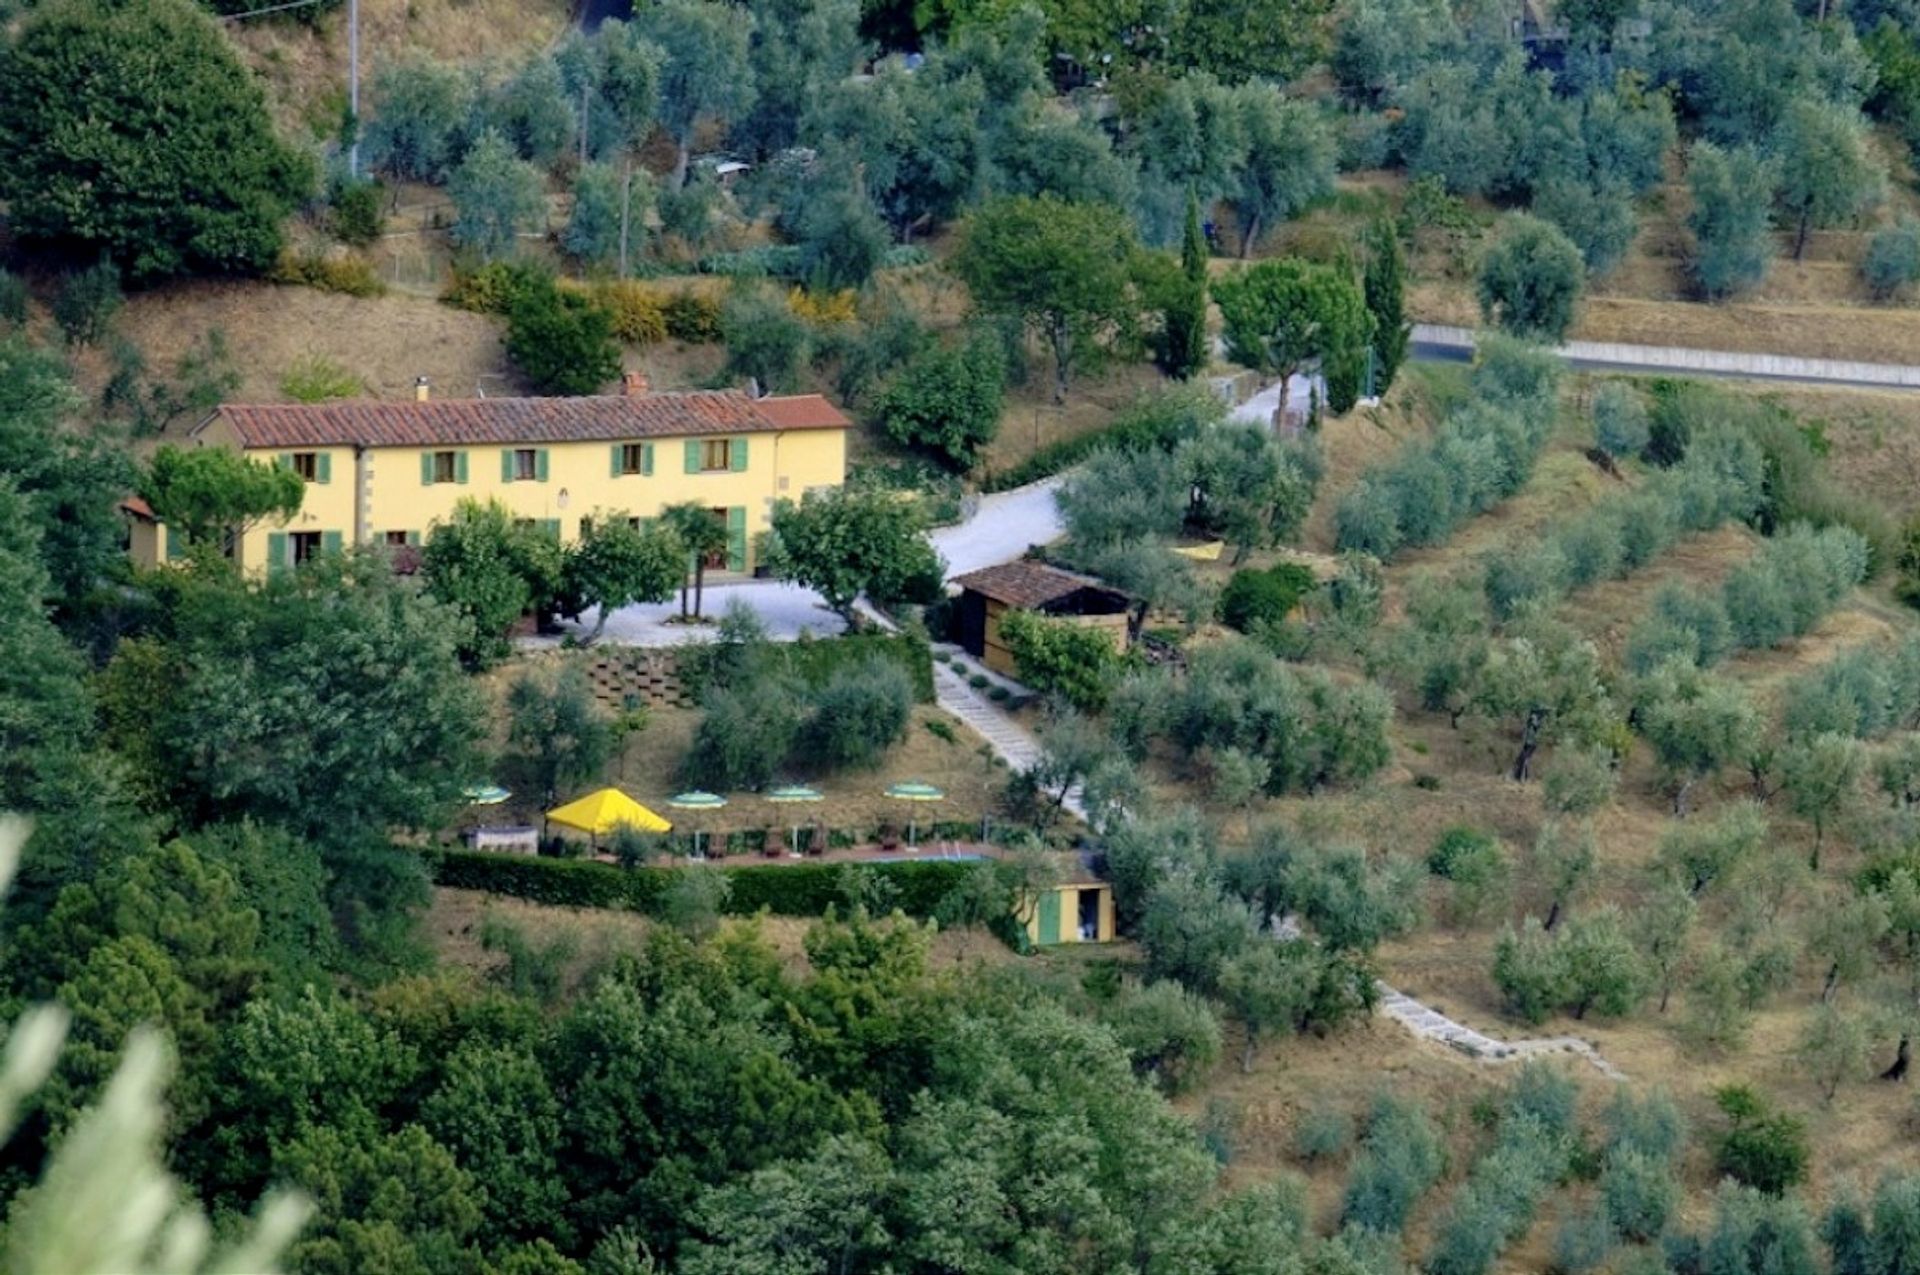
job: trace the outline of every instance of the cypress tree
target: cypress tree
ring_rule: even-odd
[[[1208,253],[1201,229],[1197,198],[1190,192],[1187,204],[1185,229],[1181,254],[1182,284],[1165,313],[1165,355],[1167,371],[1178,380],[1190,379],[1209,363],[1206,326]]]
[[[1375,220],[1369,231],[1363,285],[1367,308],[1374,319],[1372,342],[1376,365],[1374,394],[1384,395],[1406,357],[1411,328],[1405,314],[1405,258],[1396,229],[1388,219]]]

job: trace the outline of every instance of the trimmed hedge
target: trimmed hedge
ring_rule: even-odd
[[[793,642],[769,644],[769,657],[777,668],[811,687],[823,686],[839,668],[859,664],[876,655],[897,663],[909,676],[917,702],[932,703],[935,698],[930,647],[924,639],[908,634],[862,633],[832,638],[804,638]],[[720,648],[713,644],[689,644],[676,650],[677,668],[682,685],[697,699],[703,695],[710,679],[712,659]]]
[[[624,868],[595,860],[573,860],[442,850],[430,859],[435,883],[448,887],[480,890],[551,905],[630,910],[652,916],[679,867]],[[722,867],[732,886],[725,912],[734,915],[752,915],[763,909],[782,916],[819,916],[831,905],[846,902],[840,886],[842,869],[853,865],[878,876],[893,886],[897,907],[911,917],[930,917],[975,864],[965,860],[890,860],[865,863],[804,863]]]

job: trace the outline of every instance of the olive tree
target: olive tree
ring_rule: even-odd
[[[1557,343],[1564,340],[1572,325],[1584,286],[1585,268],[1580,252],[1557,226],[1526,214],[1511,214],[1481,260],[1477,287],[1482,319],[1520,337]]]

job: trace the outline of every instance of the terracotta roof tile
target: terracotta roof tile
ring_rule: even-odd
[[[1097,578],[1068,571],[1032,560],[1018,560],[992,566],[956,577],[950,582],[966,590],[976,592],[992,600],[1023,608],[1041,607],[1086,588],[1094,588],[1109,592],[1120,592]]]
[[[366,400],[320,404],[224,405],[219,410],[248,448],[353,446],[384,447],[603,441],[849,427],[850,421],[820,395],[754,399],[739,391],[691,391],[668,393],[557,398],[508,398],[393,402]]]

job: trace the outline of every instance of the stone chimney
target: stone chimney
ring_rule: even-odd
[[[636,370],[628,370],[622,375],[623,395],[630,397],[638,397],[647,394],[650,389],[650,382],[646,373]]]
[[[425,375],[417,376],[414,386],[414,398],[416,402],[424,403],[429,401],[431,389],[429,380]]]

